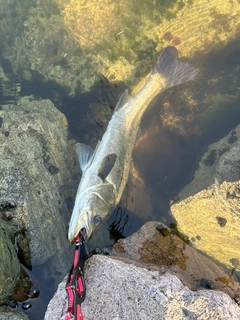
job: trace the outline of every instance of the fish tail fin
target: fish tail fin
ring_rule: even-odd
[[[185,82],[194,79],[199,72],[190,64],[186,62],[180,61],[178,59],[178,51],[175,47],[169,46],[162,51],[153,70],[153,74],[158,73],[165,79],[166,83],[166,88],[169,88]]]

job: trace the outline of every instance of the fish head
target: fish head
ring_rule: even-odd
[[[83,229],[85,229],[87,238],[88,239],[90,238],[94,229],[94,222],[93,224],[94,219],[94,215],[92,211],[88,208],[83,209],[79,208],[75,208],[75,210],[73,210],[72,217],[70,221],[68,235],[68,240],[71,244],[72,243],[74,242],[79,232]]]
[[[103,220],[109,213],[110,208],[107,204],[103,203],[96,194],[92,194],[91,198],[87,197],[76,202],[73,210],[71,219],[69,224],[68,241],[73,244],[79,232],[85,227],[87,240],[91,237],[94,230],[101,225]]]

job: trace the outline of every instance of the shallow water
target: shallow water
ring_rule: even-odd
[[[153,101],[143,118],[141,127],[142,137],[133,153],[133,161],[144,182],[151,201],[152,211],[151,220],[163,221],[167,226],[176,222],[169,213],[170,202],[177,197],[178,192],[193,178],[193,174],[199,160],[209,144],[223,137],[240,123],[240,109],[238,105],[240,94],[240,88],[238,82],[240,78],[240,61],[239,57],[240,49],[238,37],[220,49],[208,54],[196,56],[192,62],[201,70],[197,80],[189,84],[184,84],[169,90]],[[0,89],[0,104],[14,102],[20,96],[31,96],[36,99],[50,99],[60,111],[66,115],[69,126],[69,137],[84,143],[93,143],[102,137],[115,105],[119,97],[127,86],[123,81],[110,82],[102,75],[98,73],[98,80],[89,92],[83,93],[76,91],[74,95],[69,95],[69,89],[62,86],[53,79],[47,82],[41,75],[35,72],[30,81],[19,75],[5,56],[1,54],[0,62],[5,74],[9,77],[9,82],[4,81]],[[134,201],[140,201],[141,194],[132,199],[130,195],[116,208],[101,230],[97,231],[90,243],[93,250],[98,242],[103,246],[110,247],[120,238],[129,236],[140,228],[147,220],[128,210],[128,203]],[[40,291],[40,297],[32,301],[32,308],[25,312],[35,320],[43,319],[47,304],[56,288],[52,286],[50,281],[44,282],[41,276],[41,268],[33,266],[33,270],[29,272],[35,287]],[[8,32],[12,37],[22,35],[19,20],[24,18],[23,13],[27,15],[32,6],[28,0],[19,2],[16,11],[12,2],[3,4],[9,13],[8,18],[12,25]],[[149,50],[155,50],[156,46],[152,41],[144,53],[139,50],[138,55],[143,61],[150,58],[153,67],[155,59],[158,53],[152,52],[147,56]],[[236,96],[236,99],[218,100],[222,107],[216,110],[212,107],[213,101],[209,99],[210,94]],[[92,121],[96,108],[103,110],[103,116],[96,122]],[[174,18],[176,9],[171,14],[166,6],[163,17]],[[155,13],[159,5],[154,0],[148,10]],[[119,47],[119,38],[113,38],[113,47]],[[122,52],[115,49],[115,61]],[[7,39],[2,37],[2,53]],[[142,1],[143,9],[148,4]],[[17,310],[22,310],[20,302]],[[65,275],[69,270],[62,270]],[[175,1],[179,7],[181,2]],[[51,9],[56,11],[56,5]],[[173,120],[169,123],[170,115]],[[160,21],[156,16],[156,23]],[[202,115],[203,122],[198,114]],[[163,0],[160,5],[165,5]]]

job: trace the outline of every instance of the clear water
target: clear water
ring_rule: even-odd
[[[187,118],[188,114],[185,92],[189,85],[184,84],[166,92],[162,96],[155,99],[144,116],[142,122],[142,133],[150,132],[141,148],[134,150],[133,157],[134,163],[143,179],[150,198],[153,210],[152,219],[162,221],[169,225],[176,222],[169,214],[169,203],[187,183],[191,181],[199,159],[209,143],[216,141],[223,137],[240,123],[240,110],[237,103],[228,102],[223,105],[222,112],[215,114],[206,106],[201,109],[202,114],[209,114],[209,123],[202,123],[201,132],[194,132],[192,122],[184,127],[189,130],[190,134],[182,135],[177,131],[163,125],[160,115],[164,110],[164,103],[169,100],[176,108],[176,115],[181,119]],[[77,93],[73,96],[69,96],[69,91],[59,85],[53,80],[46,83],[40,75],[35,74],[33,80],[29,81],[19,76],[13,69],[7,58],[1,55],[0,62],[4,71],[10,79],[9,88],[18,82],[21,87],[20,96],[31,95],[38,99],[50,99],[60,111],[66,115],[69,126],[69,137],[81,142],[90,143],[92,137],[101,139],[106,127],[107,123],[83,121],[79,125],[79,119],[87,119],[91,105],[95,104],[102,108],[108,109],[108,120],[121,93],[125,90],[126,86],[123,82],[112,83],[103,76],[99,75],[99,79],[88,93]],[[202,97],[210,92],[216,92],[233,95],[239,90],[237,80],[240,75],[240,46],[237,38],[220,50],[208,55],[199,56],[192,63],[201,68],[199,78],[190,85],[191,95],[198,103],[202,102]],[[128,210],[128,198],[126,203],[122,202],[114,211],[101,231],[105,235],[101,243],[104,246],[112,246],[119,238],[129,236],[140,228],[147,221],[142,217],[138,217],[137,213]],[[40,297],[31,302],[33,307],[25,312],[35,320],[43,319],[47,304],[57,287],[49,285],[49,281],[43,280],[41,276],[41,271],[39,267],[33,266],[33,270],[29,272],[35,287],[40,291]],[[16,8],[15,1],[6,1],[2,2],[8,19],[6,23],[4,16],[0,16],[0,21],[5,26],[7,22],[11,23],[9,31],[12,38],[22,33],[20,20],[26,15],[33,5],[32,1],[25,0],[19,1]],[[174,18],[174,13],[170,13],[164,1],[159,2],[151,1],[150,7],[146,1],[141,1],[142,8],[147,8],[149,14],[158,7],[165,6],[164,17]],[[9,95],[4,94],[3,84],[0,82],[0,104],[13,102],[19,97],[11,90]],[[114,39],[113,46],[116,61],[118,55],[128,53],[119,51],[118,39]],[[90,244],[93,249],[100,233],[96,233]],[[208,80],[217,77],[222,79],[216,84],[211,84]],[[145,51],[155,50],[155,44],[151,42]],[[146,52],[138,52],[138,57],[142,59],[146,58]],[[50,10],[55,10],[59,14],[53,1]],[[152,126],[157,126],[158,130],[151,132]],[[170,8],[176,1],[168,1]],[[191,114],[198,113],[200,109],[196,108]],[[154,61],[155,54],[149,53]],[[4,50],[4,40],[0,50]],[[68,270],[63,270],[63,274],[67,274]],[[16,310],[22,310],[20,304]],[[156,16],[156,23],[161,23]],[[6,40],[7,34],[1,36]],[[139,6],[135,11],[140,10]],[[67,259],[72,259],[68,255]],[[34,5],[38,4],[37,0]],[[220,76],[224,73],[224,77]]]

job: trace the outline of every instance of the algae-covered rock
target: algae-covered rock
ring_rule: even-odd
[[[156,221],[150,221],[145,224],[135,233],[125,239],[121,239],[113,246],[113,254],[126,260],[136,261],[138,265],[145,267],[147,265],[150,270],[158,270],[162,273],[167,272],[174,274],[187,286],[192,290],[198,290],[202,288],[201,283],[201,279],[208,279],[212,285],[212,289],[223,291],[228,294],[233,298],[240,295],[240,286],[238,282],[234,282],[224,271],[209,258],[203,255],[192,247],[184,236],[178,233],[176,229],[172,228],[168,228],[163,224]]]
[[[12,295],[19,280],[20,276],[20,266],[15,248],[8,236],[4,231],[0,225],[0,250],[1,254],[0,265],[0,303],[4,302],[8,297]]]
[[[0,307],[0,314],[1,320],[28,320],[30,319],[27,315],[22,312],[10,310],[10,308],[6,307]]]
[[[238,269],[240,265],[240,255],[239,248],[240,242],[239,238],[240,230],[240,210],[239,206],[240,192],[240,176],[239,172],[240,152],[240,144],[237,139],[240,135],[240,125],[235,130],[231,131],[227,136],[216,143],[210,145],[199,163],[199,167],[195,173],[193,181],[184,188],[179,194],[179,201],[175,203],[171,207],[171,212],[177,221],[179,231],[185,234],[192,241],[192,245],[221,263],[231,268]]]
[[[183,136],[210,134],[213,127],[224,125],[230,114],[236,114],[236,119],[239,115],[238,103],[240,92],[236,76],[238,72],[238,60],[239,44],[238,37],[240,4],[237,0],[221,3],[217,0],[183,1],[128,1],[117,2],[112,0],[102,1],[55,0],[36,2],[26,1],[24,4],[3,0],[0,10],[3,31],[0,36],[3,57],[8,60],[15,74],[28,81],[36,81],[64,94],[76,95],[90,90],[101,79],[118,87],[118,96],[120,85],[132,89],[132,94],[136,93],[143,83],[139,84],[153,68],[161,50],[168,45],[176,45],[180,57],[190,62],[200,71],[197,79],[190,83],[170,89],[164,94],[157,113],[161,126]],[[98,114],[94,119],[101,117],[105,107],[97,103]],[[112,95],[111,89],[107,86],[105,91]],[[105,102],[109,110],[109,101]],[[112,100],[117,101],[117,96]]]
[[[3,19],[2,25],[3,29],[2,36],[3,54],[10,62],[15,72],[25,79],[30,80],[38,75],[45,81],[54,81],[68,89],[71,93],[88,91],[99,78],[100,74],[104,75],[108,80],[116,83],[122,81],[127,85],[132,88],[138,83],[139,79],[146,75],[152,68],[161,49],[169,44],[177,46],[182,56],[188,59],[220,49],[237,35],[240,23],[238,18],[240,11],[240,4],[237,0],[221,2],[215,0],[209,1],[205,0],[197,1],[180,0],[176,1],[130,1],[124,0],[120,2],[112,0],[97,1],[73,0],[56,0],[36,2],[33,7],[29,1],[24,6],[18,3],[16,7],[12,4],[9,12],[8,1],[2,1],[1,8]],[[14,16],[14,22],[10,18]]]

